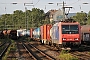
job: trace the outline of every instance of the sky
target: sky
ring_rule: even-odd
[[[78,12],[83,11],[87,13],[90,11],[90,0],[4,0],[0,0],[0,14],[7,14],[5,13],[11,14],[14,12],[12,11],[19,10],[25,11],[25,7],[29,10],[31,10],[33,8],[38,8],[44,10],[45,13],[49,11],[50,10],[55,9],[53,10],[57,9],[55,10],[61,9],[62,11],[62,5],[63,1],[65,2],[65,6],[73,7],[72,10],[71,8],[69,12],[71,13],[75,13]],[[25,4],[24,6],[24,3],[34,3],[32,4]],[[66,13],[67,13],[69,9],[66,9]],[[16,4],[11,4],[13,3],[18,3]],[[49,3],[54,3],[52,4],[47,4]],[[84,3],[89,3],[87,4],[82,4]],[[57,4],[58,2],[58,6]],[[35,6],[32,6],[33,5]]]

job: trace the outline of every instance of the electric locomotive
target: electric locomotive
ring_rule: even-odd
[[[65,46],[75,46],[75,45],[79,46],[81,44],[81,40],[80,36],[81,38],[80,33],[81,33],[80,28],[80,24],[77,22],[72,22],[74,23],[70,22],[57,22],[59,23],[55,23],[51,29],[51,33],[50,31],[51,35],[51,37],[52,43],[53,43]]]

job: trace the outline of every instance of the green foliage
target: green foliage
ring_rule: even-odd
[[[87,19],[87,24],[90,25],[90,11],[89,11]]]
[[[4,43],[5,41],[5,39],[0,39],[0,43]]]
[[[27,27],[28,29],[33,28],[39,27],[40,26],[44,23],[47,24],[45,23],[50,23],[46,20],[45,19],[45,15],[44,11],[37,8],[33,8],[31,12],[31,10],[27,10],[24,12],[20,10],[17,10],[12,13],[14,14],[4,14],[1,16],[0,17],[0,30],[2,30],[6,28],[8,29],[16,29],[20,28],[20,27],[25,29]],[[6,24],[6,27],[5,26]],[[28,25],[29,26],[27,26],[27,25]]]
[[[76,58],[71,55],[69,55],[71,54],[67,52],[69,51],[62,50],[59,56],[59,59],[62,60],[78,60],[78,58]]]
[[[90,52],[87,53],[90,55]]]
[[[71,17],[76,21],[80,23],[82,25],[88,24],[87,23],[87,14],[84,12],[77,12],[76,16]]]
[[[6,52],[5,54],[6,55],[2,57],[2,60],[7,60],[8,55],[10,51],[10,47],[9,47]]]
[[[45,15],[44,11],[37,8],[32,8],[32,10],[27,10],[24,12],[20,10],[17,10],[12,13],[14,14],[4,14],[0,16],[0,30],[2,30],[6,28],[9,29],[16,29],[21,28],[25,29],[28,28],[26,29],[34,28],[38,27],[44,24],[49,24],[50,23],[49,18],[46,18]],[[81,25],[90,24],[90,11],[88,14],[84,12],[77,12],[76,16],[71,17],[76,21],[80,23]],[[52,21],[51,23],[53,23]]]
[[[2,60],[7,60],[8,55],[10,52],[11,51],[16,51],[17,47],[16,49],[15,41],[13,40],[11,41],[12,43],[7,50],[5,54],[6,55],[2,57]],[[15,60],[17,59],[13,59],[11,60]]]

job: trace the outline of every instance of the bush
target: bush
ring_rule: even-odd
[[[87,53],[90,55],[90,52]]]
[[[66,51],[62,50],[59,56],[59,59],[62,60],[77,60],[79,59],[74,57],[69,53],[67,52],[69,51]]]

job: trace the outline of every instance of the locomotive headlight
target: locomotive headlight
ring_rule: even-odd
[[[80,40],[77,38],[75,38],[75,40]]]
[[[63,40],[66,40],[66,38],[63,38]]]

